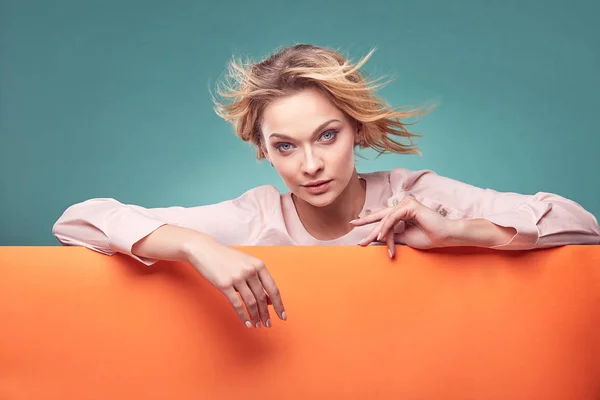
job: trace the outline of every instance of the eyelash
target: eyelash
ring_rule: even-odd
[[[331,139],[327,140],[327,142],[330,142],[334,140],[339,131],[334,129],[329,129],[321,134],[320,137],[320,138],[324,136],[326,134],[330,133],[333,135]],[[283,143],[279,143],[274,146],[278,151],[282,152],[286,152],[286,150],[282,150],[281,147],[284,145],[288,145],[291,143],[285,142],[281,142]]]

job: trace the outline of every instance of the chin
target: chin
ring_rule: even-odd
[[[300,196],[296,195],[300,198],[305,202],[315,207],[320,207],[318,208],[326,207],[334,203],[337,198],[339,194],[333,191],[331,191],[319,195],[315,195],[304,193]]]

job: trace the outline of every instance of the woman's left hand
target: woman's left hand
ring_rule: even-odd
[[[423,205],[413,197],[407,196],[396,206],[379,210],[350,222],[353,226],[360,226],[378,222],[369,235],[368,235],[358,244],[365,247],[374,241],[386,241],[391,259],[395,254],[395,238],[412,248],[427,249],[446,246],[452,237],[453,230],[456,226],[456,221],[445,218],[435,211]],[[395,233],[395,227],[399,224],[405,224],[403,232]]]

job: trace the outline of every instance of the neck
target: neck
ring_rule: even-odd
[[[314,237],[320,240],[331,240],[344,235],[354,228],[348,222],[358,217],[362,209],[366,198],[366,182],[358,177],[356,170],[355,170],[347,186],[344,190],[332,204],[324,207],[315,207],[293,195],[292,196],[299,217],[306,230]]]

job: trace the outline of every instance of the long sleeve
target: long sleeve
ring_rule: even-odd
[[[249,190],[238,198],[204,206],[190,207],[177,206],[162,208],[146,208],[135,205],[128,205],[111,198],[99,198],[87,200],[73,205],[66,209],[54,225],[52,231],[57,240],[63,245],[82,246],[107,255],[112,255],[118,252],[128,255],[147,265],[151,265],[157,261],[132,255],[132,245],[162,226],[168,224],[189,228],[205,233],[226,245],[248,245],[260,234],[267,220],[277,207],[280,200],[279,192],[274,186],[266,185]]]
[[[413,196],[427,206],[452,219],[467,219],[482,218],[500,226],[514,228],[517,232],[509,242],[492,248],[506,250],[521,250],[573,244],[600,244],[600,229],[595,217],[576,202],[553,193],[539,192],[533,195],[528,195],[509,192],[499,192],[489,188],[483,189],[462,182],[438,175],[430,170],[411,171],[399,168],[392,171],[390,175],[392,186],[397,185],[401,191]]]

